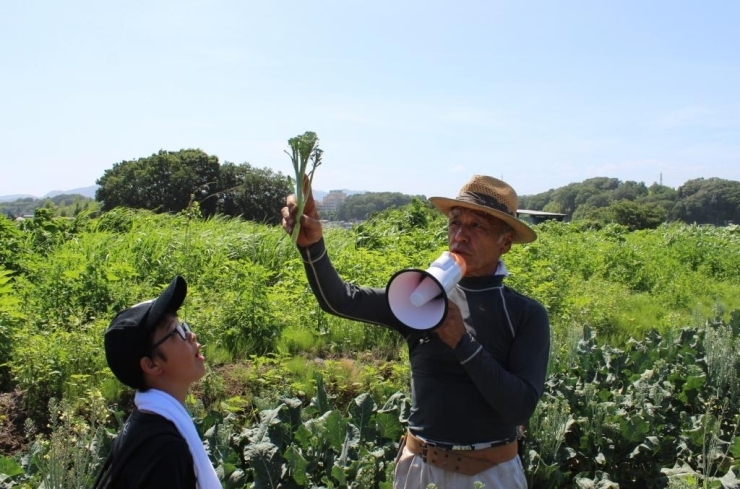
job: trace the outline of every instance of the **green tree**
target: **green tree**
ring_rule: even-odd
[[[597,208],[586,206],[577,209],[574,218],[593,221],[602,226],[613,223],[620,224],[627,227],[631,231],[643,229],[654,229],[665,222],[667,215],[666,211],[660,206],[656,204],[641,204],[628,200],[620,200],[612,204],[607,207]]]
[[[638,203],[645,204],[653,204],[658,205],[661,207],[669,214],[676,204],[678,198],[676,189],[655,183],[647,189],[648,191],[646,195],[640,196],[637,200]]]
[[[740,222],[740,182],[714,178],[705,179],[701,178],[688,181],[677,190],[678,204],[672,209],[670,217],[688,223],[723,225]]]
[[[616,202],[624,200],[639,203],[650,207],[655,203],[667,212],[672,209],[676,201],[675,192],[670,188],[655,184],[649,188],[642,182],[628,181],[622,182],[616,178],[600,177],[594,177],[579,183],[572,183],[565,186],[532,196],[521,196],[519,208],[524,209],[542,210],[549,212],[566,213],[571,220],[585,219],[596,220],[604,223],[615,216],[613,210],[607,210]],[[622,208],[617,205],[616,209]]]
[[[279,224],[280,217],[276,210],[283,206],[286,198],[292,191],[292,186],[288,177],[279,172],[276,173],[267,168],[256,168],[247,163],[237,165],[226,161],[221,167],[219,178],[219,188],[217,210],[221,213],[232,216],[241,216],[242,218],[262,223]]]
[[[206,199],[217,190],[219,171],[219,164],[217,156],[211,156],[198,149],[184,149],[177,152],[171,152],[163,150],[146,158],[115,163],[96,183],[100,186],[96,193],[96,200],[102,204],[102,210],[106,211],[120,206],[153,210],[160,212],[177,212],[183,210],[193,201],[202,201],[201,210],[205,216],[212,214],[215,209],[215,199]]]
[[[547,191],[539,194],[531,195],[525,195],[519,196],[519,209],[538,210],[544,210],[544,208],[552,199],[552,195],[555,189],[551,189]]]
[[[617,188],[613,192],[613,197],[615,201],[624,200],[635,201],[644,196],[648,195],[648,189],[644,183],[645,182],[626,181],[618,184]]]
[[[396,192],[369,192],[361,194],[351,195],[347,197],[337,211],[337,215],[340,220],[365,220],[373,214],[389,208],[396,208],[404,206],[410,203],[416,197]],[[426,200],[423,196],[415,196],[420,199]]]
[[[23,245],[24,241],[24,237],[19,228],[13,220],[0,216],[0,272],[4,269],[15,271],[20,271],[21,254],[25,255],[28,251]],[[3,277],[0,273],[0,279]]]
[[[660,206],[653,204],[641,204],[627,200],[620,200],[609,207],[614,216],[614,222],[627,226],[631,231],[643,229],[654,229],[665,222],[667,215],[666,211]]]
[[[563,213],[571,216],[577,207],[576,200],[579,193],[579,184],[570,184],[568,185],[557,189],[553,192],[551,201],[545,207],[548,212],[554,212]]]
[[[55,216],[60,217],[69,217],[76,216],[84,211],[90,211],[94,212],[99,206],[94,199],[77,194],[61,194],[53,197],[41,199],[27,198],[18,199],[14,201],[0,203],[0,213],[13,219],[25,216],[32,216],[37,208],[45,207],[53,210]]]

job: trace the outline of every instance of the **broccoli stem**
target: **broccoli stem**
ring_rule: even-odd
[[[300,221],[303,214],[308,194],[304,194],[304,190],[310,191],[315,170],[321,163],[321,158],[323,151],[318,146],[318,138],[315,132],[306,131],[303,135],[297,136],[288,140],[291,152],[285,151],[291,158],[295,173],[295,192],[297,204],[296,222],[291,237],[294,244],[296,243],[300,230]],[[306,177],[308,181],[308,186],[304,188]],[[311,164],[310,171],[306,173],[309,163]]]

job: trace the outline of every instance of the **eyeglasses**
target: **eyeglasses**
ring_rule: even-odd
[[[162,338],[151,346],[148,353],[150,353],[167,340],[175,334],[177,334],[184,340],[189,340],[190,334],[192,331],[190,327],[186,322],[182,322],[177,325],[172,331],[167,334]]]

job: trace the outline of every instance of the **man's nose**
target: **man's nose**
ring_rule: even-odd
[[[453,232],[452,236],[453,240],[458,241],[466,241],[467,239],[467,234],[465,231],[465,226],[460,226]]]

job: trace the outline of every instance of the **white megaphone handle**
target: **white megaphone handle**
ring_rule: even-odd
[[[449,252],[443,252],[441,256],[434,261],[426,272],[432,277],[426,276],[412,293],[409,299],[414,306],[419,307],[441,294],[440,285],[445,293],[449,293],[452,288],[458,283],[464,274],[465,270],[465,263],[460,257]]]
[[[439,286],[435,280],[428,276],[426,276],[411,294],[409,299],[412,304],[417,307],[420,307],[441,293]]]

